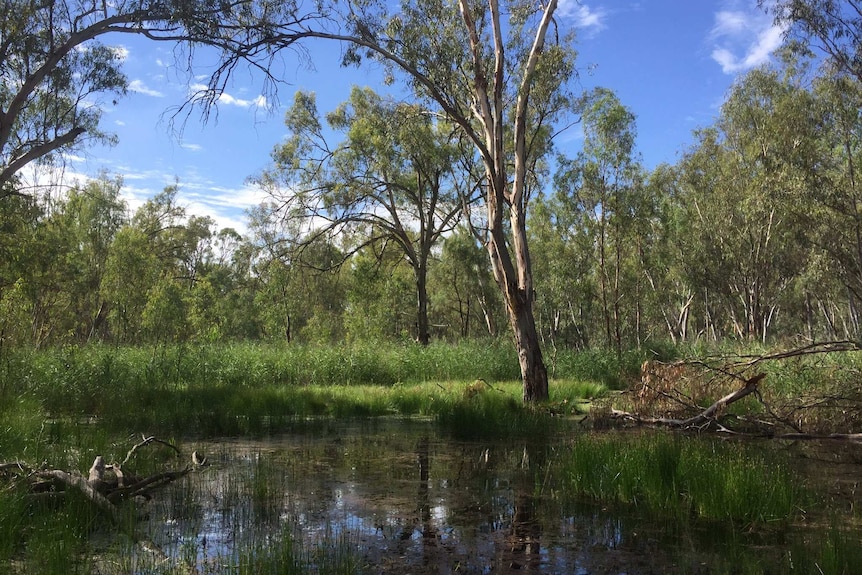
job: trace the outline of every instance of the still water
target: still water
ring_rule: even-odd
[[[321,422],[309,429],[261,440],[230,439],[193,445],[208,456],[209,465],[153,500],[146,526],[154,542],[171,556],[184,559],[201,573],[234,573],[243,555],[270,552],[289,537],[299,541],[312,571],[322,571],[333,555],[350,555],[353,573],[473,574],[520,573],[603,574],[787,572],[797,536],[784,530],[756,534],[711,524],[693,529],[661,524],[642,516],[585,502],[563,504],[551,462],[565,450],[565,435],[537,446],[527,441],[458,441],[440,434],[430,421],[374,421],[347,424]],[[775,559],[775,571],[768,566]]]

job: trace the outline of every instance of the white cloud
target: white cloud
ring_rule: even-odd
[[[197,152],[204,150],[202,146],[198,144],[188,143],[180,143],[180,147],[181,147],[190,151]]]
[[[576,28],[587,29],[597,32],[605,28],[605,23],[606,11],[600,8],[596,9],[591,8],[585,3],[574,0],[562,0],[559,5],[558,12],[561,17],[572,19],[573,23]]]
[[[128,88],[130,91],[154,97],[163,97],[164,94],[156,90],[148,88],[141,80],[137,79],[129,82]]]
[[[237,106],[241,108],[248,108],[252,107],[259,108],[267,108],[267,100],[265,96],[260,95],[255,98],[250,100],[236,97],[226,92],[222,92],[217,99],[218,104]],[[193,98],[201,98],[207,95],[210,91],[209,87],[204,84],[193,84],[189,86],[190,94]]]
[[[220,230],[229,227],[244,235],[248,230],[248,223],[245,210],[259,205],[269,196],[261,189],[251,186],[244,186],[237,188],[220,187],[210,181],[198,180],[196,174],[190,173],[178,177],[153,170],[148,172],[122,172],[124,184],[121,190],[121,194],[131,214],[168,185],[177,185],[177,203],[186,209],[186,215],[207,216],[213,219]]]
[[[726,10],[715,13],[715,24],[712,31],[713,35],[730,35],[744,32],[749,26],[750,16],[743,12],[739,11],[728,11]]]
[[[227,105],[233,105],[244,108],[253,107],[262,107],[266,105],[266,99],[262,95],[252,100],[237,98],[225,92],[223,92],[218,99],[219,103]]]
[[[770,15],[752,5],[748,11],[740,10],[722,10],[715,13],[714,24],[709,36],[713,46],[711,56],[721,67],[725,74],[734,74],[751,69],[768,61],[772,53],[781,45],[784,29],[775,25]]]

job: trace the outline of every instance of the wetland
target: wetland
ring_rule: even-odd
[[[428,421],[318,422],[308,428],[262,440],[226,440],[195,445],[209,454],[210,465],[172,487],[149,507],[146,529],[153,541],[178,563],[192,564],[201,573],[282,573],[289,562],[300,572],[455,574],[460,573],[810,573],[828,572],[833,547],[860,539],[855,477],[862,452],[856,446],[771,444],[753,445],[707,437],[668,437],[666,432],[582,432],[582,438],[563,432],[545,441],[467,441],[452,438]],[[641,483],[631,501],[614,500],[607,494],[580,492],[570,462],[582,444],[601,445],[610,441],[615,452],[629,446],[642,452],[653,446],[672,451],[682,443],[686,457],[714,457],[724,466],[746,465],[741,477],[722,485],[720,477],[700,477],[714,491],[728,490],[745,500],[738,502],[741,512],[701,516],[688,505],[698,496],[666,467],[658,470],[681,491],[681,499],[656,510],[646,499],[655,488],[643,467],[628,468],[642,477],[623,477],[623,468],[607,481]],[[130,572],[158,572],[158,563],[139,551]],[[595,459],[590,465],[611,469],[612,461]],[[746,478],[771,484],[745,485]],[[696,502],[706,508],[711,501]]]
[[[93,348],[56,350],[4,357],[0,394],[0,573],[7,574],[377,574],[544,573],[555,574],[850,574],[862,572],[862,550],[858,492],[862,447],[857,441],[775,439],[712,429],[658,429],[607,417],[606,402],[637,410],[669,404],[671,390],[705,407],[729,388],[692,387],[698,379],[686,376],[688,388],[652,385],[662,404],[643,392],[636,370],[643,357],[562,356],[547,404],[525,406],[503,355],[462,348],[351,350],[286,350],[237,346],[157,350]],[[710,420],[742,430],[753,421],[795,422],[821,434],[856,429],[859,412],[846,398],[859,369],[855,355],[831,358],[830,380],[801,382],[796,374],[812,375],[803,364],[766,367],[768,385]],[[112,497],[107,509],[78,487],[99,455],[108,468],[141,478],[169,476],[172,480],[137,497]],[[799,390],[829,392],[817,411],[789,400],[813,401]],[[66,484],[44,481],[64,469]]]

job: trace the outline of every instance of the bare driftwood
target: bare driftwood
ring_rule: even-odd
[[[0,476],[28,483],[32,491],[49,492],[60,494],[73,490],[79,492],[101,509],[107,512],[112,518],[116,519],[116,504],[124,498],[141,496],[149,497],[152,492],[184,476],[196,469],[206,464],[206,458],[195,452],[186,465],[179,469],[163,471],[144,477],[124,471],[123,468],[142,447],[155,443],[163,444],[180,453],[176,447],[154,437],[143,437],[141,441],[131,448],[122,463],[107,464],[101,455],[96,456],[86,477],[76,470],[70,471],[49,468],[45,466],[37,468],[21,461],[7,462],[0,462]]]
[[[654,417],[647,417],[622,411],[613,410],[611,414],[615,417],[630,419],[639,423],[659,424],[682,428],[698,427],[711,422],[715,420],[716,415],[732,404],[757,391],[759,383],[767,376],[763,373],[759,373],[744,382],[743,387],[726,395],[696,415],[685,419]]]
[[[37,468],[20,461],[0,462],[0,480],[6,479],[11,482],[19,484],[24,483],[32,494],[42,496],[61,496],[75,491],[90,501],[110,519],[112,523],[123,529],[127,529],[127,525],[122,520],[118,503],[125,499],[141,497],[149,498],[154,491],[169,484],[206,464],[206,459],[195,451],[186,465],[179,469],[163,471],[144,477],[139,477],[122,469],[130,462],[138,450],[155,443],[167,446],[180,455],[180,450],[171,444],[153,437],[143,436],[141,441],[131,448],[121,463],[107,464],[101,455],[96,456],[86,476],[76,470],[68,471],[43,467]],[[151,540],[132,531],[128,533],[140,547],[160,560],[168,560],[166,556]]]

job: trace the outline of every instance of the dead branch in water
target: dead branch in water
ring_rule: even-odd
[[[23,485],[32,495],[61,497],[73,492],[80,494],[108,517],[113,524],[125,530],[129,527],[123,521],[118,505],[121,501],[141,497],[149,499],[153,492],[183,477],[205,464],[206,459],[195,453],[189,457],[189,463],[180,469],[161,471],[142,478],[123,469],[141,448],[155,443],[167,446],[180,455],[180,451],[176,446],[151,436],[145,437],[131,448],[122,463],[106,464],[101,454],[95,458],[86,477],[77,470],[52,469],[46,465],[37,468],[21,461],[0,462],[0,481],[6,479],[10,484]],[[133,528],[129,534],[141,548],[163,560],[167,560],[167,556],[147,538],[135,533]]]

